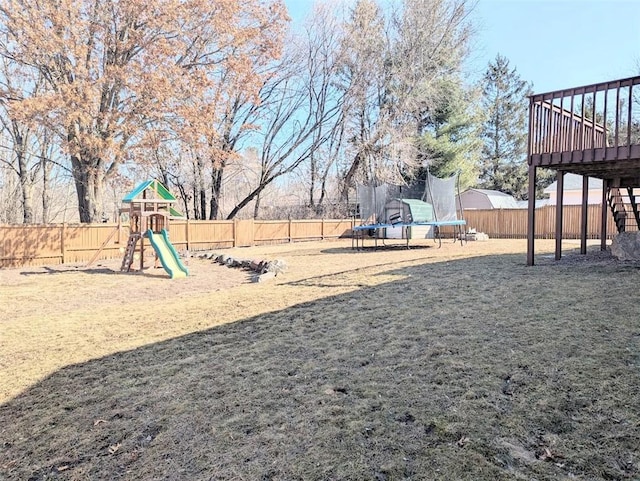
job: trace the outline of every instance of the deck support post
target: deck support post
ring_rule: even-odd
[[[528,220],[527,243],[527,266],[534,266],[534,252],[535,230],[535,202],[536,180],[536,167],[532,165],[529,165],[528,172],[528,178],[529,182],[528,191]]]
[[[589,178],[587,175],[583,175],[582,192],[581,215],[580,247],[580,253],[584,255],[587,253],[587,238],[588,206],[588,200]]]
[[[557,171],[557,183],[556,208],[555,251],[555,260],[560,260],[562,253],[562,242],[563,220],[563,208],[564,176],[564,171]]]
[[[602,199],[601,212],[601,222],[600,243],[600,247],[601,251],[605,251],[607,243],[607,231],[608,209],[608,200],[607,195],[608,193],[609,183],[607,179],[603,179]]]

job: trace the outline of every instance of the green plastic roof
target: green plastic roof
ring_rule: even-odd
[[[432,205],[426,202],[422,201],[418,199],[396,199],[409,206],[412,222],[427,222],[435,220],[434,210]]]
[[[139,185],[132,191],[123,198],[123,202],[128,203],[136,200],[143,192],[149,188],[158,194],[161,199],[166,200],[172,202],[176,202],[177,200],[169,191],[163,184],[156,180],[149,180],[144,182]]]
[[[170,207],[170,216],[174,217],[178,217],[183,218],[184,216],[183,214],[172,207]]]
[[[150,189],[154,191],[160,198],[169,202],[177,202],[177,200],[162,183],[156,180],[149,180],[140,184],[132,191],[123,198],[123,203],[130,203],[137,200],[145,190]],[[185,217],[182,213],[170,206],[169,207],[169,214],[173,217]]]

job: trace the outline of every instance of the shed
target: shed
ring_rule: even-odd
[[[406,224],[433,221],[435,218],[433,206],[431,204],[418,199],[407,199],[395,198],[385,204],[385,210],[384,219],[386,223],[402,223]],[[411,226],[409,230],[409,238],[413,239],[420,238],[431,238],[433,229],[432,226]],[[404,228],[400,226],[386,229],[386,238],[402,238]]]
[[[583,176],[571,173],[565,173],[563,183],[563,205],[580,205],[582,202],[582,198]],[[588,183],[588,204],[602,204],[602,194],[603,184],[602,179],[590,177]],[[549,195],[549,205],[557,205],[557,181],[555,181],[544,189],[544,193]]]
[[[457,205],[461,204],[464,209],[513,209],[518,208],[517,202],[513,196],[496,190],[479,189],[471,188],[460,194],[459,198],[459,202]]]

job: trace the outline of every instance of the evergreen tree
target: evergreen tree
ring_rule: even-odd
[[[419,138],[418,145],[419,155],[422,161],[428,165],[431,173],[437,177],[446,178],[460,171],[460,184],[462,189],[477,183],[478,173],[477,169],[481,151],[482,145],[479,135],[482,124],[482,113],[478,106],[478,95],[474,89],[465,88],[460,78],[451,78],[441,83],[440,88],[439,103],[422,118],[422,134]],[[419,178],[424,177],[419,174]]]
[[[508,193],[519,199],[527,198],[528,176],[526,159],[527,151],[527,114],[528,104],[527,97],[532,93],[531,84],[521,79],[515,68],[510,67],[508,59],[498,54],[489,65],[482,82],[483,100],[482,104],[487,116],[482,131],[482,138],[484,143],[480,165],[480,188],[493,189]]]

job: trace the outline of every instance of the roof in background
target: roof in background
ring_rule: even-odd
[[[483,189],[471,188],[459,195],[464,196],[465,192],[466,193],[471,191],[479,193],[486,196],[489,200],[493,208],[501,209],[505,209],[518,208],[517,203],[515,199],[512,195],[499,191],[495,190]],[[463,204],[464,207],[464,201]]]
[[[536,199],[535,202],[535,208],[544,207],[542,206],[550,205],[550,199]],[[520,201],[516,201],[518,208],[528,208],[528,200],[522,200]]]
[[[581,191],[582,189],[583,176],[571,173],[566,173],[564,176],[564,191],[571,190],[577,190]],[[594,177],[589,177],[589,189],[602,189],[602,180]],[[555,181],[543,190],[546,193],[555,193],[557,190],[557,181]]]
[[[497,190],[483,189],[473,188],[471,188],[464,192],[470,191],[474,191],[482,193],[489,196],[506,197],[507,197],[511,198],[512,196],[503,192]]]

